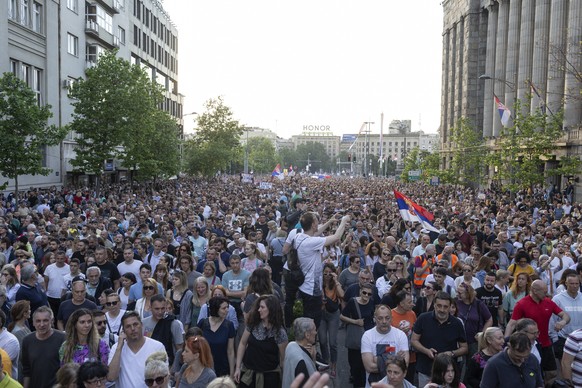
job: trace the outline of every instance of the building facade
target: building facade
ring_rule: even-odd
[[[48,0],[7,0],[0,3],[0,15],[5,15],[5,22],[0,23],[0,52],[4,53],[0,58],[0,73],[12,72],[25,81],[38,95],[39,104],[51,104],[53,116],[48,123],[60,126],[67,125],[71,120],[73,109],[68,93],[69,88],[75,81],[84,77],[86,69],[95,65],[100,54],[108,50],[116,49],[120,57],[143,67],[151,78],[161,84],[165,92],[163,108],[182,125],[183,96],[178,93],[178,32],[159,0],[63,0],[59,2]],[[69,133],[61,145],[44,150],[44,165],[53,171],[49,176],[24,176],[19,178],[21,187],[63,185],[72,172],[70,161],[75,155],[75,133]],[[104,161],[104,168],[112,180],[123,178],[125,172],[119,168],[119,161]]]
[[[494,95],[512,111],[516,99],[528,103],[532,112],[544,104],[550,113],[564,110],[564,144],[556,148],[554,166],[562,155],[580,155],[582,111],[582,101],[580,97],[581,81],[579,76],[581,65],[580,41],[582,41],[582,1],[576,0],[443,0],[444,16],[440,137],[443,168],[450,166],[452,145],[450,139],[451,130],[461,117],[468,118],[474,126],[490,144],[499,136],[502,126],[494,99]],[[551,162],[545,168],[551,168]],[[555,183],[560,184],[559,178]]]

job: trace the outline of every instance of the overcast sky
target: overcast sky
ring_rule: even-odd
[[[413,129],[433,133],[438,131],[440,111],[442,7],[439,0],[298,0],[292,1],[262,0],[164,0],[164,6],[179,29],[179,91],[186,96],[184,112],[203,112],[204,101],[221,95],[241,124],[271,129],[284,138],[301,133],[304,125],[329,125],[334,134],[357,133],[364,121],[373,121],[372,132],[380,132],[380,114],[384,111],[384,132],[392,119],[411,119]],[[187,116],[184,123],[187,131],[194,127],[193,116]]]

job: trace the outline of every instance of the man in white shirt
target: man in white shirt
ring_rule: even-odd
[[[136,278],[139,278],[140,271],[140,267],[144,262],[134,259],[134,252],[131,246],[127,246],[124,248],[123,255],[124,261],[117,265],[118,271],[121,276],[122,276],[126,273],[130,272],[134,274]]]
[[[66,289],[65,278],[66,275],[70,274],[69,266],[66,262],[66,253],[60,250],[55,253],[55,263],[48,265],[44,273],[44,279],[46,292],[48,301],[53,312],[56,315],[58,311],[63,293],[63,289]]]
[[[117,387],[142,387],[144,383],[145,362],[152,353],[166,351],[163,344],[158,341],[148,338],[143,335],[143,326],[138,312],[134,311],[130,311],[125,314],[122,319],[122,323],[123,331],[120,333],[118,341],[111,349],[109,356],[109,372],[107,376],[108,381],[115,382]]]
[[[340,224],[334,234],[326,237],[317,237],[317,235],[323,231],[319,231],[319,217],[316,213],[308,212],[301,216],[300,222],[304,232],[296,236],[294,244],[297,250],[300,266],[305,278],[304,282],[299,288],[300,297],[303,299],[304,313],[305,317],[312,318],[318,328],[322,315],[322,285],[323,271],[322,258],[321,254],[324,247],[332,245],[339,241],[345,229],[346,225],[350,220],[350,216],[343,216]],[[331,221],[325,224],[331,226]]]
[[[409,359],[409,348],[407,335],[401,330],[391,326],[392,317],[392,313],[389,307],[384,305],[378,305],[375,310],[374,317],[376,326],[363,334],[361,344],[362,361],[366,370],[366,387],[370,388],[370,373],[374,382],[379,381],[385,376],[385,361],[386,357],[399,355],[403,357],[408,365]]]

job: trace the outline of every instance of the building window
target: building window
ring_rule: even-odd
[[[97,22],[99,26],[108,32],[113,35],[113,23],[112,16],[108,14],[105,10],[100,7],[96,7],[97,17]]]
[[[33,6],[32,23],[32,27],[34,31],[38,33],[42,33],[42,5],[36,2],[34,2]]]
[[[71,10],[76,13],[78,13],[78,0],[67,0],[67,8]]]
[[[77,57],[78,57],[79,51],[78,41],[78,37],[75,36],[69,33],[67,33],[68,42],[68,53]]]
[[[42,102],[41,83],[42,85],[42,71],[39,69],[34,68],[36,69],[33,69],[33,76],[31,88],[32,88],[36,95],[38,105],[41,106]]]
[[[18,14],[18,7],[17,0],[9,0],[9,5],[8,14],[9,18],[13,20],[17,20]]]
[[[118,36],[120,43],[125,44],[126,42],[126,33],[124,28],[118,26]]]
[[[30,18],[29,15],[30,9],[29,4],[29,0],[21,0],[20,7],[20,23],[25,26],[29,26],[29,22]]]

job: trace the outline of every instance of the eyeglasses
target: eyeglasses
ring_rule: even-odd
[[[532,332],[526,331],[524,332],[531,335],[535,335],[535,336],[539,335],[540,332],[538,331]]]
[[[95,378],[84,382],[91,385],[104,385],[105,381],[106,383],[106,378],[104,377],[100,377],[102,378]]]
[[[106,302],[106,306],[111,307],[111,306],[115,306],[119,303],[118,301],[115,301],[111,302]],[[146,289],[146,287],[143,288]],[[153,289],[153,287],[150,288]]]
[[[144,285],[143,290],[154,290],[154,286],[145,286]]]
[[[97,326],[101,326],[106,325],[107,321],[106,323],[106,320],[101,320],[103,321],[96,321],[95,324]]]
[[[145,383],[148,387],[153,385],[154,383],[154,382],[158,385],[162,384],[168,375],[163,375],[165,376],[161,376],[154,378],[146,378],[144,381]]]
[[[397,266],[402,266],[405,264],[402,262],[395,262]]]
[[[360,264],[360,263],[359,259],[358,261],[355,261],[352,263],[356,264]]]
[[[361,294],[364,295],[369,296],[373,294],[371,292],[361,291]]]
[[[398,270],[394,269],[386,269],[386,272],[395,272]]]
[[[7,273],[2,273],[1,276],[9,276],[9,274]]]
[[[382,255],[385,256],[390,256],[391,255],[390,252],[383,252]]]
[[[434,288],[429,286],[424,286],[421,288],[432,290],[434,290]]]
[[[463,272],[472,272],[472,269],[463,269]]]

